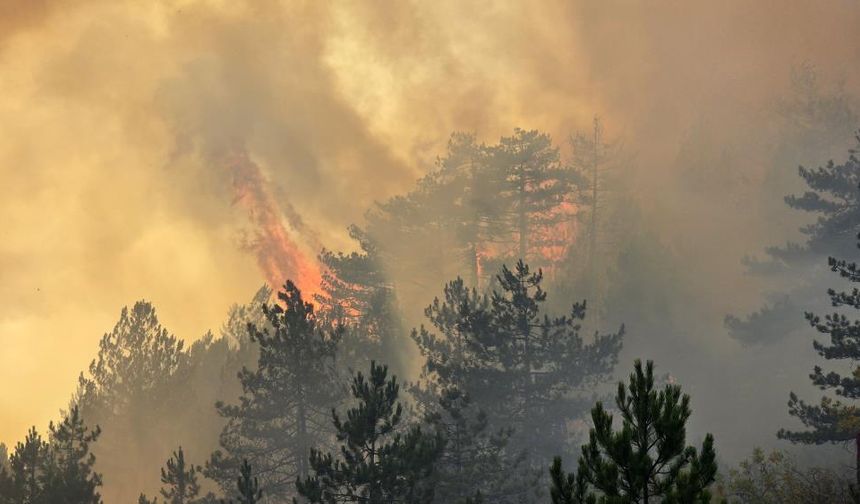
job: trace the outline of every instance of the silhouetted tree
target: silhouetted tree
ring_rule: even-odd
[[[240,469],[240,475],[236,483],[236,488],[238,492],[238,504],[256,504],[262,500],[263,492],[259,484],[258,478],[253,475],[252,469],[250,464],[247,460],[243,460]],[[235,504],[232,499],[228,503]]]
[[[499,205],[500,217],[505,220],[509,236],[514,240],[515,247],[508,251],[507,260],[517,258],[545,264],[548,259],[560,259],[561,253],[556,254],[556,258],[547,258],[546,253],[552,249],[566,246],[570,237],[560,232],[558,225],[572,222],[574,209],[572,204],[576,195],[577,173],[566,168],[560,162],[558,147],[553,147],[550,135],[534,130],[524,130],[517,128],[512,136],[501,138],[499,144],[490,148],[486,178],[490,183],[497,182],[501,190],[496,196]]]
[[[8,468],[4,465],[0,466],[0,503],[7,504],[102,504],[98,489],[102,483],[101,475],[94,471],[95,457],[90,450],[90,444],[97,440],[100,433],[98,426],[92,430],[86,427],[77,407],[73,407],[59,424],[51,423],[49,427],[50,435],[47,442],[42,439],[35,428],[31,428],[23,442],[19,442],[8,460]]]
[[[351,226],[348,233],[358,244],[360,251],[347,254],[323,250],[319,258],[325,267],[321,287],[323,293],[315,298],[320,306],[319,317],[329,326],[344,326],[343,338],[338,348],[338,361],[342,366],[365,367],[372,360],[394,363],[399,371],[405,371],[407,365],[404,361],[407,354],[402,336],[401,319],[396,304],[394,289],[382,267],[382,259],[377,245],[366,232],[355,226]]]
[[[707,434],[700,452],[686,444],[686,423],[691,414],[689,395],[682,395],[679,385],[667,384],[659,393],[654,387],[653,364],[650,360],[643,369],[641,361],[637,360],[627,386],[620,381],[616,397],[616,405],[621,414],[622,426],[620,432],[613,431],[613,417],[599,401],[592,410],[593,427],[590,431],[588,444],[583,446],[576,475],[563,475],[560,457],[555,460],[551,470],[552,486],[551,493],[554,504],[568,504],[625,502],[647,504],[651,502],[678,503],[708,503],[711,498],[709,487],[715,480],[717,469],[712,435]]]
[[[44,491],[46,500],[51,503],[88,504],[101,504],[101,497],[97,490],[102,484],[102,476],[93,469],[96,458],[89,446],[98,439],[101,431],[97,425],[92,431],[86,427],[77,406],[73,406],[71,410],[61,423],[49,425],[50,435],[47,461],[44,479]]]
[[[347,417],[344,421],[333,409],[332,416],[340,445],[339,456],[313,449],[309,460],[314,474],[296,481],[297,492],[310,503],[362,502],[370,504],[397,503],[421,504],[433,502],[433,489],[430,481],[434,466],[444,443],[440,436],[424,433],[418,425],[403,425],[403,408],[398,400],[399,386],[395,377],[388,378],[388,368],[373,362],[367,377],[360,372],[354,376],[351,391],[358,404],[347,411]]]
[[[843,375],[835,371],[826,372],[816,365],[810,377],[813,384],[823,390],[832,390],[836,396],[855,402],[860,396],[860,366],[855,364],[860,358],[860,320],[851,320],[843,313],[835,312],[824,317],[808,312],[804,315],[812,327],[829,338],[829,343],[814,341],[813,346],[817,353],[827,360],[847,360],[855,367],[850,375]],[[807,404],[792,392],[789,401],[789,413],[797,418],[810,430],[800,431],[780,430],[777,436],[795,443],[817,444],[848,441],[857,438],[857,484],[860,485],[860,411],[857,406],[824,396],[818,405]],[[860,289],[854,288],[848,292],[829,289],[828,293],[833,307],[860,309]],[[828,263],[832,271],[852,283],[860,283],[860,271],[856,263],[830,257]]]
[[[164,487],[159,491],[167,504],[186,504],[192,502],[199,494],[200,490],[200,486],[197,480],[197,475],[201,468],[192,464],[187,464],[182,447],[179,447],[178,451],[173,452],[171,458],[167,460],[165,467],[161,469],[161,481]]]
[[[221,449],[214,453],[206,465],[205,474],[218,482],[226,492],[232,487],[233,477],[243,459],[247,459],[261,476],[261,488],[274,498],[283,499],[292,495],[294,479],[307,476],[309,448],[327,443],[332,432],[326,421],[328,410],[339,401],[341,395],[333,367],[339,333],[319,329],[312,304],[303,301],[300,290],[288,280],[277,298],[284,304],[265,305],[263,309],[272,329],[249,326],[250,338],[259,344],[258,364],[255,370],[243,369],[238,375],[244,392],[238,405],[217,404],[218,412],[228,421],[220,437]]]
[[[510,429],[493,429],[486,414],[478,409],[467,395],[456,389],[446,389],[439,394],[437,407],[426,414],[426,421],[445,441],[445,446],[436,464],[435,489],[434,503],[459,503],[480,498],[480,502],[503,504],[528,502],[539,494],[538,487],[539,474],[529,470],[525,453],[521,451],[515,453],[508,446],[511,433]]]
[[[614,144],[605,142],[602,122],[595,116],[591,133],[580,132],[570,136],[570,143],[573,153],[570,164],[573,175],[572,180],[579,189],[576,216],[583,226],[575,241],[570,236],[568,241],[572,243],[567,259],[583,284],[580,289],[589,302],[589,309],[592,326],[599,329],[609,288],[608,275],[614,255],[618,250],[611,227],[611,221],[615,210],[612,192],[617,190],[619,184],[611,178],[613,158],[617,156],[618,149]]]
[[[97,357],[90,363],[88,375],[80,374],[78,390],[72,402],[80,408],[80,415],[89,424],[98,424],[106,429],[95,450],[100,462],[112,472],[126,475],[124,485],[112,487],[110,500],[129,501],[138,497],[132,491],[146,486],[147,480],[145,472],[139,470],[139,463],[158,460],[169,445],[170,434],[180,429],[177,419],[189,404],[190,391],[187,385],[189,376],[189,358],[182,341],[170,333],[160,324],[154,307],[149,302],[139,301],[130,308],[123,308],[119,320],[112,330],[101,338]]]
[[[488,299],[465,288],[459,279],[446,286],[444,301],[436,300],[426,313],[441,334],[435,335],[423,329],[414,336],[425,358],[425,379],[443,389],[455,387],[467,393],[488,416],[494,428],[512,428],[511,448],[515,451],[525,450],[537,454],[549,453],[568,441],[567,422],[583,413],[585,408],[578,392],[605,379],[612,370],[621,347],[623,329],[616,334],[596,335],[592,342],[586,343],[580,334],[580,323],[585,315],[585,304],[574,304],[569,316],[551,317],[541,311],[547,295],[541,288],[542,272],[533,273],[521,260],[513,272],[504,266],[498,278],[499,289]]]
[[[23,442],[17,444],[9,459],[10,470],[3,483],[5,491],[3,497],[9,504],[37,504],[45,502],[44,481],[46,474],[49,447],[33,426],[28,432]]]

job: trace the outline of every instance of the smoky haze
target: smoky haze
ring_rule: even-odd
[[[663,327],[608,308],[608,323],[629,323],[619,376],[635,356],[652,357],[694,395],[694,436],[714,431],[722,457],[735,461],[753,445],[776,445],[775,429],[789,423],[785,406],[788,390],[809,391],[806,375],[814,362],[809,332],[752,350],[730,337],[722,321],[726,314],[744,315],[757,310],[780,285],[747,274],[741,258],[799,237],[797,229],[809,220],[785,207],[783,195],[802,189],[796,165],[816,166],[847,155],[858,121],[806,125],[794,106],[813,96],[835,97],[849,109],[859,97],[860,4],[851,1],[815,2],[741,1],[711,2],[341,2],[178,0],[147,2],[107,0],[5,0],[0,6],[0,384],[0,440],[20,440],[30,425],[45,426],[67,404],[103,333],[112,327],[121,307],[143,297],[157,305],[162,323],[188,342],[221,325],[229,306],[247,299],[275,275],[319,276],[314,258],[320,249],[353,250],[346,227],[366,224],[365,212],[378,202],[409,191],[443,153],[452,131],[473,132],[481,142],[494,143],[518,127],[549,132],[565,161],[571,159],[570,134],[590,131],[594,115],[601,118],[607,136],[620,144],[619,168],[631,214],[644,240],[662,252],[667,281],[652,285],[648,297],[666,300],[673,319]],[[401,294],[408,328],[421,323],[421,310],[439,293],[444,278]],[[266,192],[254,206],[239,189],[250,165]],[[271,265],[265,252],[281,245],[306,261]],[[278,244],[269,241],[267,211],[280,214]],[[807,145],[794,141],[811,128],[819,137]],[[412,273],[398,269],[392,281],[406,285]],[[736,411],[743,409],[754,420],[740,424]]]

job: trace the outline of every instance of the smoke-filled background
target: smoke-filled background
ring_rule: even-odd
[[[229,305],[247,300],[263,282],[278,284],[288,277],[315,293],[323,270],[315,258],[321,249],[352,251],[348,225],[365,225],[365,213],[374,203],[410,191],[444,151],[451,131],[466,131],[491,144],[518,127],[548,132],[568,160],[570,134],[590,131],[594,115],[601,117],[606,137],[614,139],[630,214],[619,219],[630,223],[655,260],[618,267],[632,274],[652,266],[662,269],[642,297],[667,303],[665,325],[638,323],[608,307],[609,319],[628,322],[628,335],[618,374],[623,376],[634,356],[652,357],[694,396],[693,432],[715,432],[722,459],[736,460],[754,445],[776,445],[775,430],[790,423],[785,406],[788,390],[809,391],[806,375],[815,361],[808,329],[769,345],[746,346],[723,325],[726,313],[741,317],[760,308],[777,286],[748,273],[741,259],[794,238],[809,219],[785,207],[783,196],[803,188],[796,167],[845,158],[857,127],[854,100],[860,96],[859,3],[847,0],[824,2],[324,2],[185,0],[146,2],[106,0],[0,0],[0,440],[20,440],[31,424],[42,427],[66,406],[103,333],[111,329],[121,307],[143,297],[158,307],[161,322],[189,343],[222,324]],[[409,327],[419,324],[421,311],[442,288],[440,283],[406,288],[399,298]],[[391,271],[404,285],[410,273]],[[802,324],[802,304],[793,313]]]

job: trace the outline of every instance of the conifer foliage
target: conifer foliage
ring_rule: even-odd
[[[551,493],[553,504],[618,503],[707,503],[712,498],[708,488],[715,480],[717,469],[713,437],[708,433],[700,451],[686,444],[686,423],[691,414],[689,395],[682,395],[679,385],[668,384],[660,391],[655,389],[653,363],[649,361],[643,368],[641,361],[637,360],[627,386],[619,382],[616,398],[616,405],[621,415],[621,431],[613,431],[613,415],[607,412],[599,401],[592,410],[593,427],[590,432],[588,444],[582,447],[577,474],[564,475],[560,457],[556,459],[551,469],[552,486]]]
[[[245,458],[254,466],[260,476],[260,484],[267,494],[280,499],[289,498],[293,493],[294,480],[307,476],[310,447],[324,445],[329,439],[331,430],[327,421],[328,413],[340,398],[339,387],[335,377],[334,360],[339,334],[335,331],[325,331],[318,327],[313,305],[304,301],[300,290],[289,280],[277,297],[283,305],[264,305],[263,310],[272,329],[261,329],[249,324],[251,339],[260,345],[257,370],[244,369],[238,374],[244,392],[238,405],[217,404],[218,412],[228,421],[220,437],[221,450],[216,451],[206,465],[205,475],[218,481],[224,491],[230,491],[234,485],[234,475]]]
[[[165,467],[161,469],[161,482],[164,485],[160,491],[161,495],[165,500],[166,504],[187,504],[193,501],[200,493],[200,487],[197,477],[200,468],[186,462],[185,455],[181,446],[179,447],[167,462]]]
[[[778,437],[794,442],[817,444],[850,440],[860,432],[860,411],[854,405],[824,396],[818,405],[811,405],[801,400],[792,392],[789,402],[789,412],[811,430],[803,431],[779,430]],[[851,320],[843,313],[836,312],[823,317],[809,312],[805,316],[810,325],[820,333],[829,337],[829,342],[814,341],[813,346],[817,353],[827,360],[846,360],[855,363],[860,359],[860,320]],[[810,376],[813,384],[823,390],[832,390],[836,396],[852,401],[860,400],[860,366],[855,365],[851,375],[842,375],[835,371],[826,372],[817,365]],[[848,292],[829,289],[828,293],[833,307],[860,309],[860,289],[854,288]],[[830,257],[829,262],[830,269],[852,283],[860,283],[860,269],[856,263]]]
[[[18,443],[9,460],[9,470],[0,466],[0,504],[102,504],[98,490],[102,483],[102,476],[94,470],[95,458],[89,446],[97,440],[101,432],[98,426],[91,430],[85,425],[78,408],[74,406],[60,423],[49,425],[49,438],[46,442],[34,428],[29,431],[24,441]]]
[[[433,469],[444,443],[440,436],[426,433],[417,425],[405,425],[403,405],[398,401],[400,387],[395,377],[388,377],[388,367],[372,362],[367,376],[360,372],[354,376],[351,391],[358,404],[347,411],[346,419],[332,412],[337,439],[340,444],[339,456],[314,449],[309,457],[313,475],[296,482],[298,493],[310,503],[321,503],[414,504],[430,503],[433,499],[431,480]]]
[[[488,415],[494,427],[512,429],[511,449],[547,453],[567,442],[566,423],[586,411],[577,392],[606,378],[616,363],[623,335],[623,326],[618,333],[595,336],[592,342],[586,342],[579,332],[586,308],[584,303],[575,303],[567,316],[551,317],[541,308],[548,295],[541,287],[543,277],[541,270],[534,272],[520,260],[512,271],[503,265],[498,279],[499,288],[489,298],[466,288],[459,279],[445,286],[444,300],[436,300],[425,312],[440,334],[423,329],[413,336],[425,357],[424,378],[441,389],[457,388],[468,395]]]
[[[823,317],[810,312],[805,313],[807,321],[820,333],[829,336],[830,342],[813,341],[815,351],[826,360],[848,360],[853,368],[851,375],[844,375],[834,371],[825,372],[821,367],[815,366],[810,376],[812,383],[822,390],[831,390],[846,402],[825,395],[817,405],[808,404],[792,392],[788,403],[789,413],[799,419],[808,430],[800,431],[780,430],[777,435],[794,443],[817,444],[856,440],[855,467],[855,484],[851,492],[855,502],[860,502],[860,410],[853,402],[860,398],[860,367],[856,364],[860,357],[860,320],[853,320],[838,311]],[[838,291],[831,288],[828,293],[833,307],[860,309],[860,289],[855,287],[850,291]],[[860,283],[860,268],[856,263],[829,257],[828,262],[831,270],[852,283]]]

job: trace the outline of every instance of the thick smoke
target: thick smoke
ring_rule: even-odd
[[[20,439],[30,424],[45,425],[63,405],[119,307],[143,296],[157,304],[165,324],[191,340],[218,322],[229,305],[278,275],[315,277],[312,259],[320,244],[334,250],[352,247],[345,230],[374,202],[408,190],[442,150],[451,130],[471,131],[490,142],[518,126],[548,131],[562,148],[572,130],[587,130],[595,113],[603,118],[609,137],[621,139],[631,160],[624,172],[637,209],[657,240],[677,259],[672,273],[685,278],[684,330],[667,329],[682,346],[656,342],[647,350],[666,361],[681,349],[692,353],[672,371],[681,383],[689,383],[707,424],[737,454],[773,430],[783,413],[786,389],[805,381],[806,368],[779,368],[764,382],[753,380],[767,363],[811,349],[802,338],[763,354],[744,354],[722,326],[723,315],[757,310],[768,286],[745,274],[740,258],[795,236],[797,223],[781,202],[799,163],[822,163],[822,151],[839,158],[852,140],[836,138],[805,160],[782,157],[786,129],[779,119],[779,100],[792,94],[791,70],[812,64],[824,88],[840,84],[848,95],[860,96],[860,79],[853,64],[860,55],[860,7],[854,2],[807,3],[795,2],[539,2],[323,2],[184,0],[149,2],[105,0],[9,1],[0,6],[0,289],[0,381],[17,384],[0,392],[0,439]],[[739,398],[759,421],[752,426],[733,423],[729,398]],[[731,386],[713,378],[735,373]],[[711,356],[707,364],[696,366],[694,356]],[[427,285],[426,303],[439,289]]]

